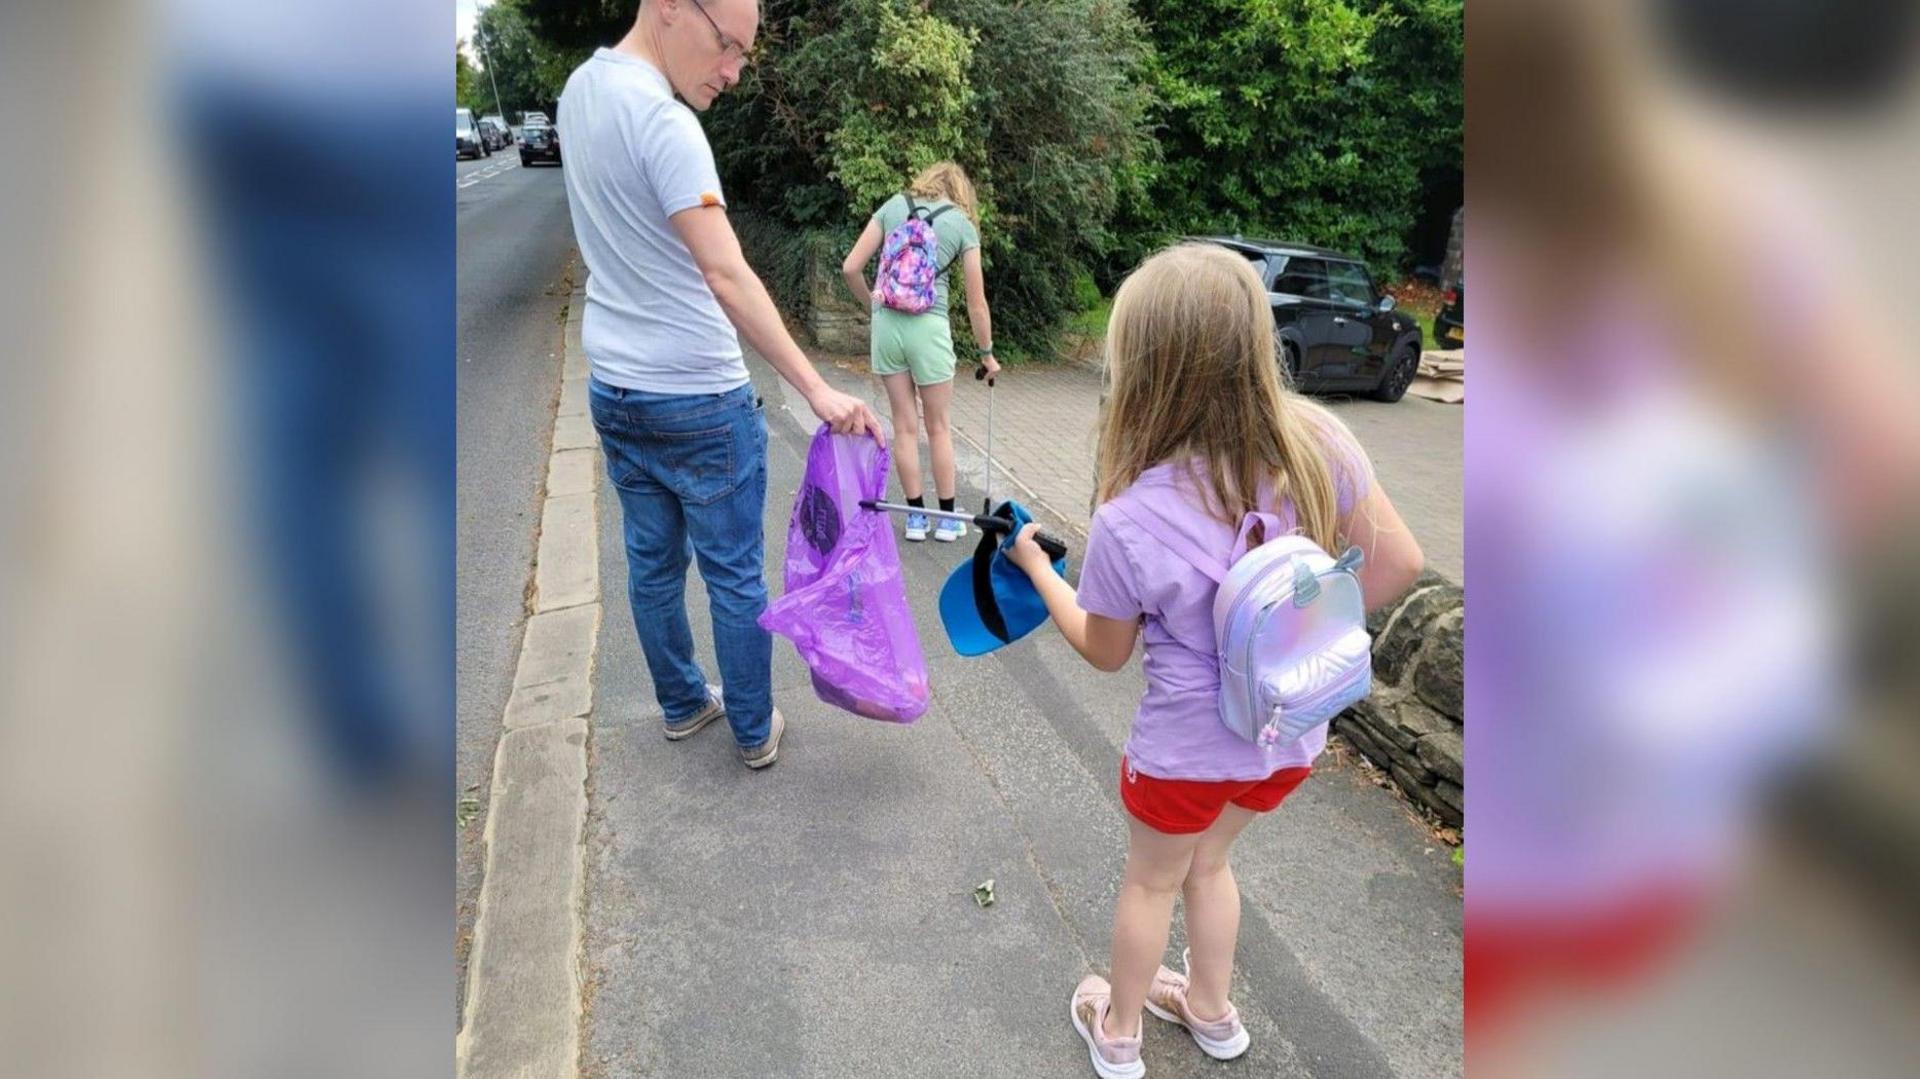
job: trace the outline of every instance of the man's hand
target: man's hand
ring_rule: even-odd
[[[869,431],[883,447],[886,443],[885,435],[877,418],[869,406],[858,398],[823,385],[807,401],[817,417],[828,425],[837,434],[853,434]]]
[[[995,375],[1001,370],[1001,366],[992,354],[987,354],[981,358],[981,362],[988,372],[989,376]]]

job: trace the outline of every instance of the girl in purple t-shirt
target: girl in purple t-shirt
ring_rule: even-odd
[[[1101,482],[1077,596],[1024,529],[1010,555],[1032,578],[1062,634],[1092,665],[1110,672],[1124,667],[1142,637],[1147,687],[1120,764],[1122,800],[1129,814],[1130,844],[1112,942],[1112,982],[1091,975],[1075,990],[1070,1015],[1104,1079],[1137,1079],[1146,1073],[1140,1058],[1142,1009],[1182,1026],[1208,1055],[1227,1060],[1244,1053],[1250,1040],[1227,996],[1241,910],[1228,854],[1235,837],[1258,813],[1270,811],[1304,779],[1327,737],[1324,725],[1292,744],[1264,748],[1240,738],[1220,723],[1212,609],[1216,585],[1163,541],[1170,533],[1226,559],[1243,515],[1266,510],[1332,552],[1358,544],[1368,556],[1359,578],[1370,610],[1400,595],[1419,572],[1423,557],[1347,429],[1329,413],[1286,390],[1280,382],[1265,288],[1245,258],[1213,244],[1182,244],[1147,258],[1118,290],[1105,349],[1112,390],[1098,448]],[[1175,896],[1184,898],[1190,945],[1182,973],[1162,966]]]

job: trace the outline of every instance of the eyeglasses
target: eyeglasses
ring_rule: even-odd
[[[695,8],[701,13],[715,33],[724,55],[740,60],[744,63],[750,64],[757,58],[757,51],[750,48],[731,38],[722,31],[699,0],[691,0]]]

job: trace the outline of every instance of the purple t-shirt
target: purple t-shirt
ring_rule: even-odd
[[[1164,462],[1144,472],[1135,483],[1094,513],[1077,591],[1079,607],[1091,614],[1122,621],[1143,617],[1144,667],[1147,686],[1124,751],[1135,770],[1155,778],[1213,781],[1262,779],[1282,768],[1310,765],[1325,746],[1327,726],[1317,727],[1295,742],[1264,749],[1227,729],[1219,716],[1219,679],[1212,609],[1217,583],[1187,562],[1154,534],[1159,527],[1174,528],[1203,550],[1216,551],[1224,563],[1238,531],[1206,513],[1189,467]],[[1371,487],[1371,471],[1364,453],[1342,423],[1321,424],[1337,489],[1338,517],[1343,524]],[[1291,529],[1295,515],[1289,499],[1264,506]]]

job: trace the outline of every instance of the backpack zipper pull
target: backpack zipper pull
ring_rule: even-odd
[[[1261,730],[1256,743],[1263,749],[1271,749],[1277,743],[1281,718],[1281,708],[1276,704],[1271,711],[1269,721]]]
[[[1320,585],[1317,577],[1304,561],[1297,558],[1294,563],[1294,577],[1293,606],[1298,607],[1305,607],[1318,597],[1320,590]]]

